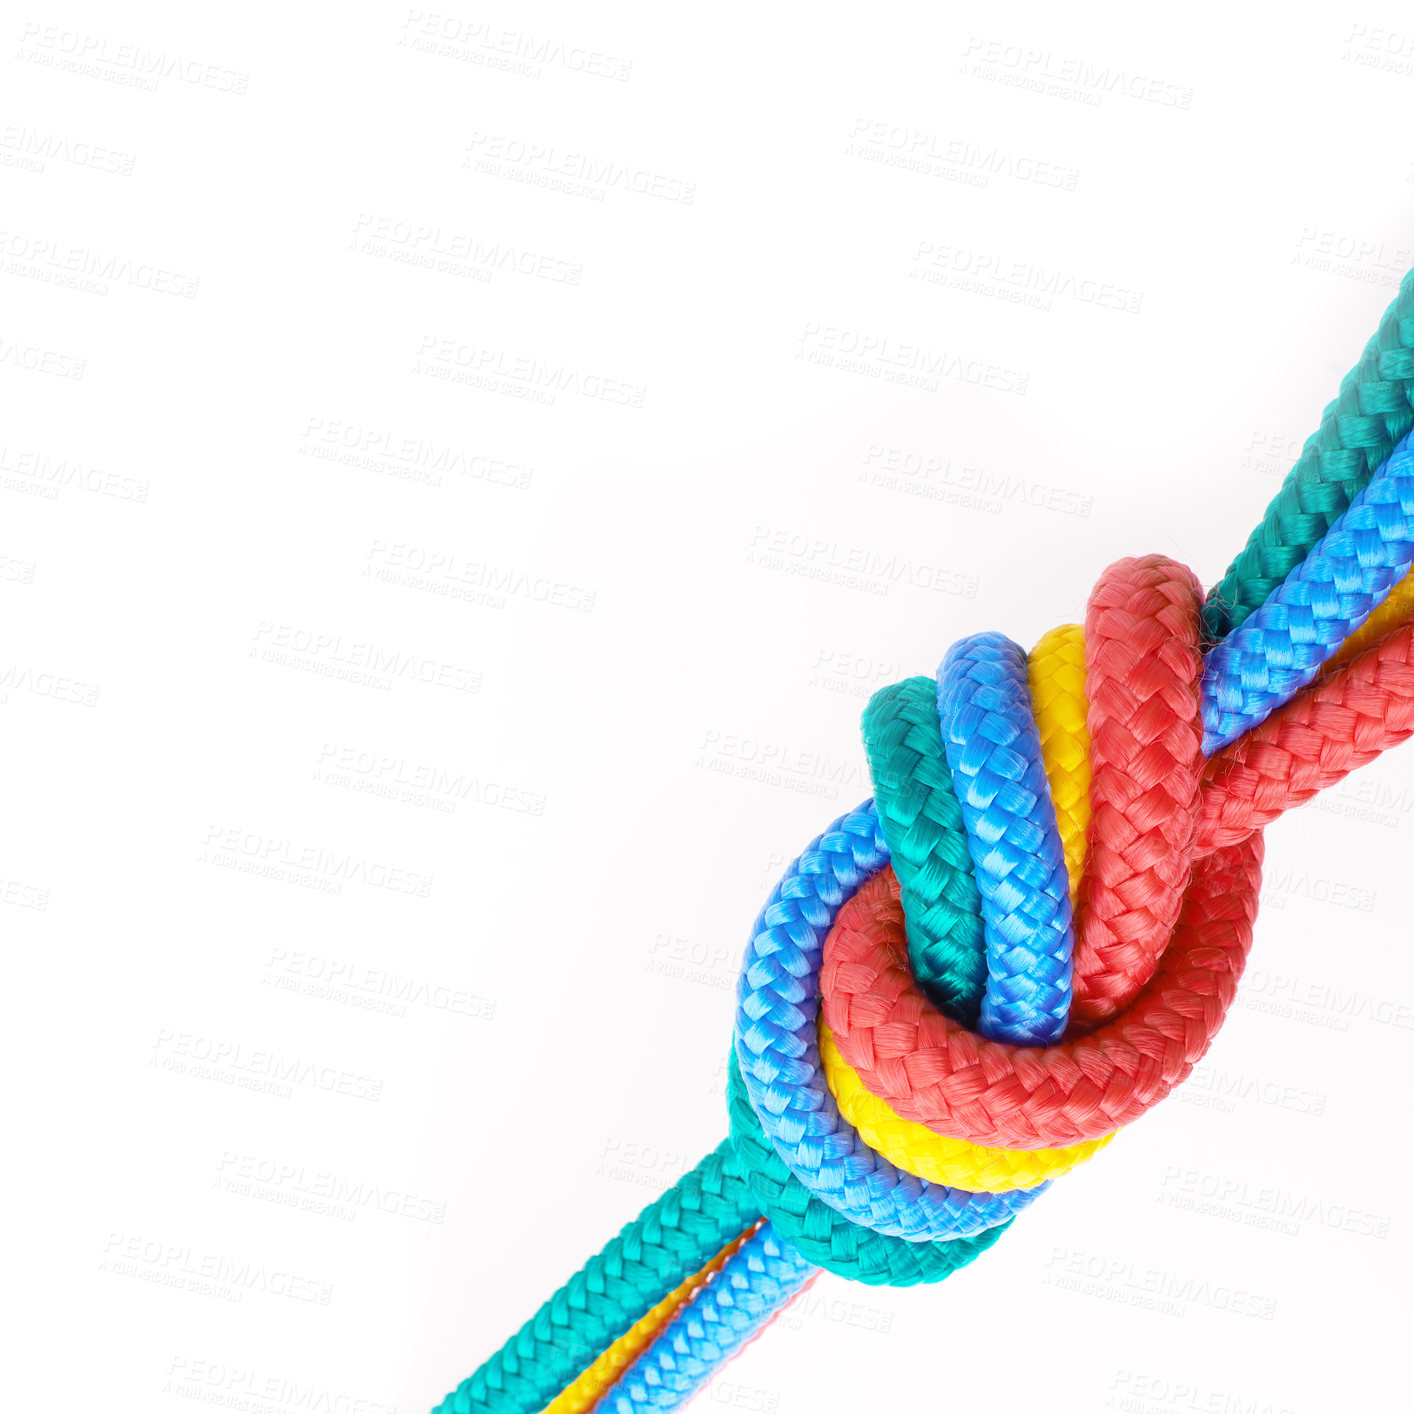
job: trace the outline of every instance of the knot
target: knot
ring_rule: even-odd
[[[1201,588],[1189,569],[1159,555],[1114,564],[1092,591],[1084,624],[1052,630],[1029,655],[999,633],[973,634],[948,650],[935,679],[911,678],[871,699],[862,722],[876,797],[833,823],[788,869],[757,918],[742,971],[728,1089],[733,1142],[767,1218],[813,1262],[859,1280],[897,1284],[939,1280],[978,1255],[1054,1179],[1085,1160],[1184,1080],[1212,1043],[1231,1003],[1252,941],[1265,823],[1414,730],[1414,629],[1379,616],[1340,648],[1381,596],[1378,582],[1352,614],[1349,572],[1312,569],[1314,581],[1342,584],[1349,624],[1310,632],[1289,609],[1322,597],[1293,590],[1279,614],[1263,608],[1226,644],[1204,656]],[[1252,664],[1265,646],[1284,667],[1262,674]],[[1293,653],[1291,639],[1323,646]],[[1352,553],[1375,563],[1363,542]]]

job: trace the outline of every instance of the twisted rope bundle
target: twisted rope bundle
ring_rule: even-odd
[[[1161,555],[1121,561],[1099,578],[1083,624],[1053,629],[1029,655],[998,633],[971,635],[946,653],[935,680],[914,677],[878,692],[863,716],[874,798],[830,824],[787,869],[757,918],[743,963],[728,1081],[731,1138],[630,1225],[441,1406],[441,1413],[675,1409],[823,1269],[869,1284],[936,1283],[978,1257],[1049,1186],[1182,1083],[1213,1042],[1235,994],[1253,935],[1265,824],[1414,732],[1414,454],[1402,440],[1413,424],[1414,277],[1410,278],[1254,536],[1206,602],[1191,571]]]

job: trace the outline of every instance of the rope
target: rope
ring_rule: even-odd
[[[1043,763],[1064,855],[1072,907],[1076,903],[1087,856],[1087,835],[1090,818],[1091,744],[1088,730],[1084,632],[1079,625],[1063,625],[1044,634],[1027,658],[1027,678],[1035,724],[1040,738]],[[915,922],[905,902],[905,911],[911,935]]]
[[[437,1414],[537,1414],[600,1354],[681,1284],[684,1274],[701,1268],[730,1241],[758,1220],[761,1214],[730,1142],[726,1140],[630,1223],[539,1309],[505,1345],[439,1405]]]
[[[1318,673],[1318,678],[1327,674],[1395,630],[1414,613],[1414,572],[1410,572],[1393,586],[1384,602],[1375,607],[1358,630],[1351,635],[1336,653],[1324,663]]]
[[[977,1144],[1038,1149],[1097,1139],[1134,1120],[1183,1081],[1209,1047],[1229,1006],[1250,944],[1260,872],[1259,836],[1211,855],[1199,864],[1172,939],[1154,976],[1126,1013],[1092,1033],[1042,1050],[986,1040],[925,1004],[907,971],[902,912],[888,876],[871,879],[841,911],[827,944],[821,979],[824,1015],[842,1052],[868,1087],[903,1117]]]
[[[544,1414],[586,1414],[651,1345],[661,1332],[724,1265],[727,1261],[758,1228],[757,1224],[727,1245],[701,1270],[694,1273],[636,1323],[545,1407]]]
[[[1298,459],[1245,546],[1207,598],[1204,613],[1205,641],[1217,642],[1254,612],[1306,556],[1414,425],[1411,398],[1414,393],[1414,273],[1409,272],[1354,369],[1343,380],[1337,398],[1325,408],[1319,430],[1306,442]]]
[[[1153,974],[1172,931],[1187,885],[1200,773],[1199,689],[1202,667],[1199,645],[1200,586],[1189,569],[1161,556],[1146,556],[1115,563],[1100,578],[1088,604],[1084,636],[1092,771],[1090,853],[1078,903],[1073,1027],[1088,1029],[1122,1012]]]
[[[1414,454],[1403,443],[1377,475],[1355,498],[1303,561],[1246,622],[1213,650],[1204,671],[1214,685],[1204,704],[1205,749],[1209,754],[1241,736],[1306,685],[1406,574],[1414,553]]]
[[[942,1134],[901,1118],[885,1101],[872,1093],[840,1053],[832,1033],[822,1016],[819,1027],[819,1048],[826,1082],[845,1118],[854,1126],[865,1143],[899,1167],[922,1178],[981,1192],[1002,1193],[1019,1188],[1031,1188],[1068,1172],[1107,1145],[1114,1135],[1068,1147],[1027,1150],[980,1146]]]
[[[909,957],[921,986],[942,1010],[969,1027],[977,1023],[987,975],[984,936],[978,892],[967,836],[945,753],[933,678],[914,677],[879,690],[869,702],[862,719],[862,731],[881,825],[909,918]]]
[[[1204,605],[1191,572],[1157,555],[1121,562],[1100,577],[1082,629],[1053,630],[1029,657],[999,634],[975,635],[948,651],[935,683],[916,677],[875,695],[863,722],[877,799],[835,821],[786,872],[759,915],[744,965],[727,1087],[732,1137],[622,1232],[440,1407],[444,1414],[545,1409],[555,1414],[676,1408],[822,1268],[871,1284],[938,1282],[988,1249],[1051,1179],[1086,1159],[1187,1077],[1221,1028],[1252,943],[1264,825],[1414,730],[1414,456],[1401,441],[1414,419],[1414,283],[1409,279],[1253,538]]]
[[[635,1364],[605,1393],[600,1408],[613,1414],[632,1414],[641,1410],[673,1410],[687,1400],[807,1283],[816,1270],[766,1223],[731,1256],[711,1283],[702,1287],[688,1304],[666,1326]]]
[[[931,1184],[901,1170],[863,1143],[841,1114],[823,1076],[815,1041],[821,947],[842,908],[863,880],[877,874],[887,858],[876,813],[867,807],[841,817],[791,864],[763,907],[747,950],[737,1008],[736,1056],[758,1123],[794,1176],[809,1192],[849,1220],[879,1235],[934,1242],[973,1236],[1006,1220],[1035,1198],[1039,1188],[989,1195]]]
[[[1303,803],[1414,733],[1414,622],[1407,621],[1268,718],[1260,727],[1210,760],[1205,776],[1196,848],[1204,852],[1246,838],[1285,811]]]
[[[1063,1034],[1071,1000],[1071,905],[1064,856],[1041,755],[1041,739],[1032,714],[1024,652],[1001,634],[979,634],[963,639],[948,651],[937,676],[937,710],[947,758],[962,813],[980,897],[988,975],[977,1028],[985,1036],[1046,1045]]]
[[[761,1211],[767,1215],[775,1228],[814,1264],[845,1278],[868,1285],[909,1286],[943,1281],[989,1248],[1010,1224],[999,1224],[972,1237],[936,1242],[914,1242],[877,1233],[854,1223],[811,1195],[764,1137],[734,1053],[729,1060],[727,1094],[732,1138]]]

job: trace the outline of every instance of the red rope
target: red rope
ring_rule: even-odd
[[[1233,996],[1250,946],[1260,872],[1261,840],[1256,834],[1242,844],[1211,854],[1195,872],[1173,936],[1154,975],[1127,1012],[1094,1032],[1044,1049],[985,1040],[932,1007],[911,977],[896,880],[887,871],[873,876],[842,909],[826,942],[822,978],[823,1012],[841,1050],[872,1092],[886,1100],[900,1116],[977,1144],[1028,1149],[1064,1146],[1102,1136],[1132,1121],[1184,1079],[1214,1038]]]
[[[1091,821],[1089,874],[1100,870],[1100,881],[1082,896],[1076,987],[1087,1025],[1108,1017],[1098,1029],[1045,1049],[986,1041],[936,1011],[912,981],[893,871],[876,876],[842,909],[825,946],[821,1007],[840,1050],[871,1090],[904,1118],[981,1145],[1030,1149],[1064,1146],[1100,1137],[1138,1117],[1186,1076],[1216,1035],[1250,945],[1259,881],[1261,827],[1414,733],[1414,622],[1407,623],[1318,681],[1208,763],[1188,804],[1179,790],[1154,789],[1175,763],[1191,774],[1185,722],[1191,724],[1191,588],[1163,560],[1125,561],[1100,582],[1086,623],[1102,640],[1087,658],[1093,739],[1103,738],[1107,777]],[[1172,651],[1147,641],[1156,624],[1172,635]],[[1162,681],[1144,678],[1155,662],[1165,665]],[[1176,895],[1182,899],[1175,927],[1167,919]],[[1137,636],[1133,652],[1125,652],[1126,633]]]
[[[1070,1032],[1079,1035],[1124,1011],[1155,971],[1172,932],[1188,883],[1203,761],[1200,705],[1202,588],[1189,568],[1160,555],[1118,561],[1102,574],[1088,604],[1085,627],[1087,718],[1092,769],[1087,857],[1077,908]]]

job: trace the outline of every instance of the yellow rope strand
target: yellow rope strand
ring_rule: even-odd
[[[1058,1149],[1020,1150],[986,1147],[938,1134],[922,1125],[902,1119],[887,1102],[872,1094],[841,1054],[823,1018],[819,1024],[819,1049],[827,1081],[843,1116],[857,1130],[864,1142],[899,1168],[927,1180],[975,1192],[999,1193],[1030,1187],[1069,1171],[1109,1143],[1113,1135]]]
[[[542,1414],[587,1414],[603,1395],[653,1341],[678,1312],[757,1228],[757,1223],[720,1251],[710,1262],[652,1308],[622,1336],[610,1346],[546,1407]]]
[[[1340,650],[1323,665],[1320,676],[1325,676],[1337,667],[1371,646],[1381,638],[1398,628],[1414,614],[1414,570],[1396,583],[1383,603],[1373,610],[1362,626],[1347,638]]]
[[[1041,740],[1044,768],[1048,780],[1067,867],[1071,903],[1075,904],[1086,858],[1086,843],[1090,814],[1090,742],[1086,721],[1087,712],[1084,637],[1081,625],[1062,625],[1044,634],[1028,657],[1027,668],[1033,713]]]

